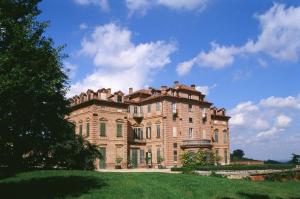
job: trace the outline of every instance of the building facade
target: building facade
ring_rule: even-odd
[[[169,167],[181,165],[180,156],[184,151],[213,150],[220,158],[220,164],[229,164],[230,159],[229,146],[230,147],[228,122],[230,117],[226,116],[225,109],[216,109],[211,102],[206,101],[205,96],[200,92],[196,90],[195,85],[188,86],[175,81],[173,87],[162,86],[159,89],[151,88],[134,91],[130,87],[127,95],[120,91],[112,93],[110,89],[101,89],[96,92],[89,90],[87,92],[71,98],[71,112],[68,119],[75,124],[75,131],[91,142],[99,146],[103,155],[103,159],[97,160],[96,164],[98,168],[114,168],[118,161],[123,169],[129,166],[134,167],[156,167],[160,164]]]

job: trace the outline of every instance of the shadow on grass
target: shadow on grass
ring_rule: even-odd
[[[55,176],[57,177],[52,177],[34,178],[26,180],[17,181],[11,182],[4,182],[0,183],[0,194],[1,198],[21,198],[40,199],[44,199],[61,198],[69,196],[73,196],[74,197],[79,196],[95,188],[99,189],[106,185],[100,178],[92,177],[70,176]]]
[[[248,199],[271,199],[271,197],[267,195],[263,194],[248,193],[240,192],[238,193],[239,197],[240,199],[240,197]],[[300,197],[292,197],[286,198],[278,197],[275,199],[300,199]],[[234,199],[236,198],[226,197],[224,197],[222,198],[220,199]]]

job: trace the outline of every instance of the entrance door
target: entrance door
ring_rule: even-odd
[[[100,169],[105,169],[106,165],[106,148],[102,147],[101,146],[99,150],[102,155],[102,157],[100,159],[99,165]]]
[[[131,159],[132,167],[135,168],[138,166],[138,150],[136,149],[131,149]]]

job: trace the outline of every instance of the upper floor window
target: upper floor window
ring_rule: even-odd
[[[148,104],[147,109],[149,114],[151,111],[151,104]]]
[[[156,102],[156,111],[160,111],[160,102]]]
[[[134,133],[134,139],[143,139],[143,129],[141,128],[135,128],[133,129]]]
[[[205,108],[201,108],[201,112],[203,118],[204,117],[206,116],[206,109]]]
[[[189,104],[188,107],[188,111],[191,112],[192,112],[192,108],[193,108],[192,104]]]
[[[218,137],[219,137],[217,129],[214,133],[214,142],[218,142]]]
[[[173,137],[177,137],[177,128],[175,127],[173,127]]]
[[[157,138],[160,138],[160,125],[155,126],[158,128],[156,128],[157,130]]]
[[[228,142],[228,134],[226,130],[224,130],[223,133],[223,142],[226,143]]]
[[[102,122],[100,124],[100,136],[102,136],[102,137],[106,136],[106,123]]]
[[[172,112],[175,113],[176,113],[176,103],[174,101],[172,104]]]
[[[191,99],[192,97],[192,95],[190,94],[188,94],[188,99]]]
[[[123,125],[121,123],[117,123],[117,128],[116,129],[117,133],[117,137],[122,137],[122,129]]]
[[[136,106],[134,106],[134,113],[137,114],[138,112],[138,107]]]
[[[189,135],[188,133],[189,137],[189,138],[193,138],[193,128],[189,128]]]
[[[151,127],[146,127],[146,137],[147,139],[151,139]]]
[[[193,118],[189,118],[189,123],[193,123]]]

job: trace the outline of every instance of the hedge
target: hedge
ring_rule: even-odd
[[[217,171],[224,170],[228,171],[233,170],[231,171],[248,170],[275,170],[290,169],[295,168],[295,165],[289,164],[266,164],[262,165],[211,165],[205,166],[197,165],[191,166],[175,167],[171,168],[171,171],[184,171],[182,172],[195,170],[204,171]]]

